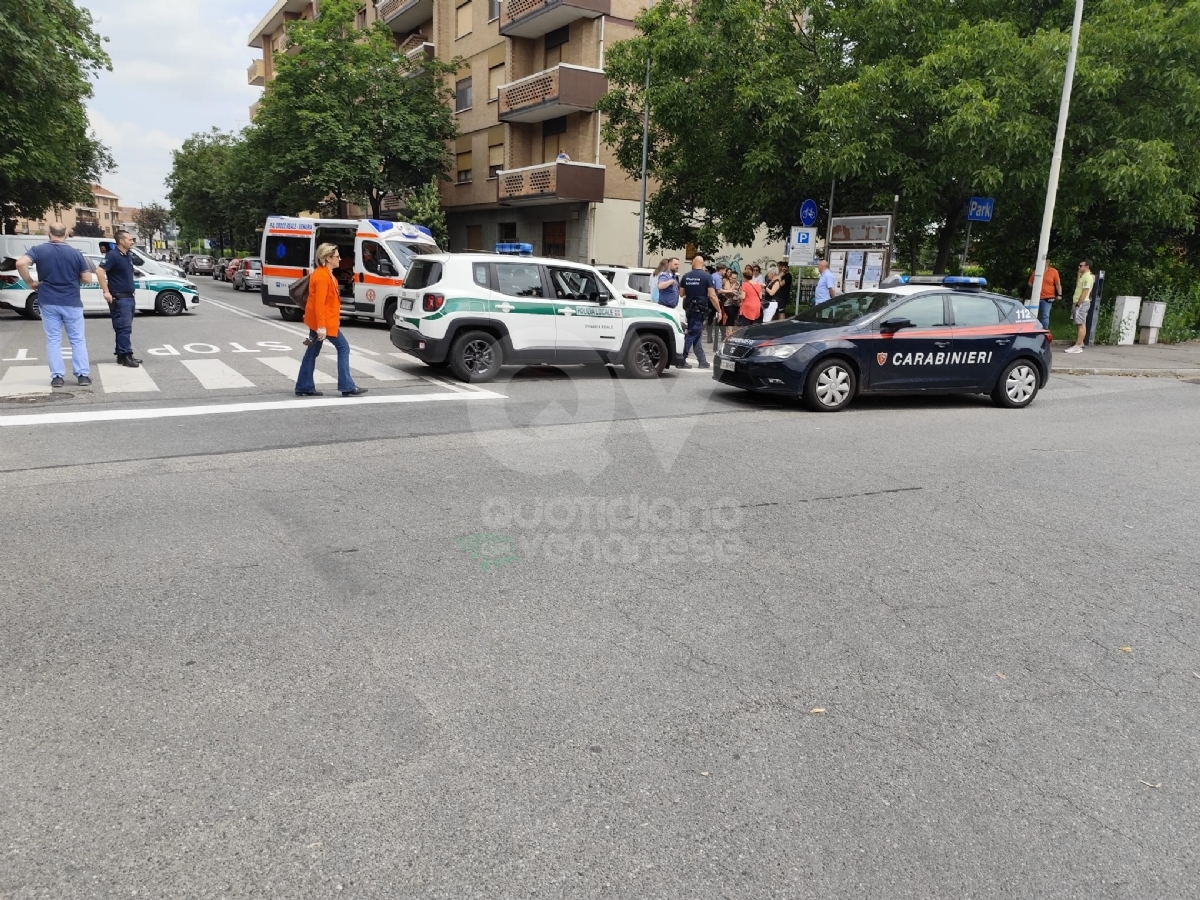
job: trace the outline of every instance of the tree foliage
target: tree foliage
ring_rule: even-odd
[[[78,9],[71,0],[0,0],[0,214],[7,222],[18,217],[38,218],[51,206],[66,206],[91,196],[90,184],[115,167],[109,151],[90,134],[83,101],[92,95],[91,74],[111,66],[87,9]]]
[[[226,202],[226,181],[235,145],[240,141],[236,135],[214,129],[206,133],[196,133],[184,141],[180,149],[173,152],[172,169],[166,180],[168,195],[176,220],[188,226],[190,230],[217,239],[223,251],[225,238],[230,235],[231,223],[236,211]]]
[[[71,232],[71,236],[78,237],[93,237],[98,238],[107,236],[105,230],[96,222],[89,219],[77,221]]]
[[[384,194],[406,195],[445,175],[449,161],[446,142],[457,134],[445,75],[454,71],[454,64],[421,59],[418,67],[398,52],[391,31],[380,21],[365,31],[355,30],[355,16],[362,0],[325,0],[315,21],[299,20],[289,25],[290,52],[276,56],[276,76],[269,84],[248,138],[259,161],[267,165],[276,185],[291,185],[301,207],[328,199],[368,203],[377,218]]]
[[[148,206],[141,207],[134,212],[133,216],[134,224],[138,227],[139,238],[148,244],[156,233],[164,233],[171,219],[171,213],[167,208],[157,203],[153,203]]]
[[[652,59],[650,174],[662,184],[649,209],[652,240],[661,245],[747,243],[756,225],[765,222],[778,237],[792,224],[797,201],[811,195],[824,207],[832,179],[837,179],[836,212],[890,211],[893,195],[900,194],[899,250],[911,262],[930,241],[935,271],[946,269],[963,231],[966,200],[975,194],[996,197],[996,218],[973,232],[975,254],[1001,282],[1013,283],[1033,261],[1065,67],[1073,0],[847,0],[817,5],[808,0],[666,0],[637,18],[641,36],[614,46],[607,59],[611,90],[602,103],[619,162],[629,172],[639,171],[646,55]],[[1052,245],[1063,256],[1083,255],[1116,262],[1129,251],[1144,259],[1164,247],[1184,247],[1195,226],[1200,189],[1200,147],[1192,136],[1200,113],[1200,0],[1089,0],[1085,14]]]

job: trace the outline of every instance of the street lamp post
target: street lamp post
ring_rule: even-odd
[[[1036,261],[1034,279],[1028,306],[1035,316],[1038,310],[1044,277],[1057,190],[1076,61],[1083,8],[1083,0],[1076,0],[1072,29],[1057,127]]]
[[[639,226],[638,267],[644,267],[645,228],[647,183],[648,138],[649,95],[651,75],[651,57],[647,51],[646,62],[646,75],[644,101],[643,124]],[[653,0],[650,0],[647,9],[653,9]]]

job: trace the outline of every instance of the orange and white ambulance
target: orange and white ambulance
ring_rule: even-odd
[[[342,317],[358,317],[382,320],[391,328],[410,261],[415,255],[440,252],[428,229],[407,223],[368,219],[319,219],[271,216],[266,220],[261,250],[262,272],[261,294],[264,305],[278,308],[283,320],[300,321],[303,312],[292,303],[287,290],[291,284],[312,271],[317,248],[324,243],[337,244],[342,266],[335,271],[341,294]]]

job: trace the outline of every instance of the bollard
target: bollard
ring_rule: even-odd
[[[1133,345],[1135,336],[1141,302],[1141,297],[1131,296],[1117,296],[1115,304],[1112,327],[1112,336],[1118,345]]]

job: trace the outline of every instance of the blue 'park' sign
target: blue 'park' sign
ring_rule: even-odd
[[[989,222],[993,216],[994,198],[988,198],[972,197],[969,201],[968,213],[967,217],[969,221],[974,221]]]

